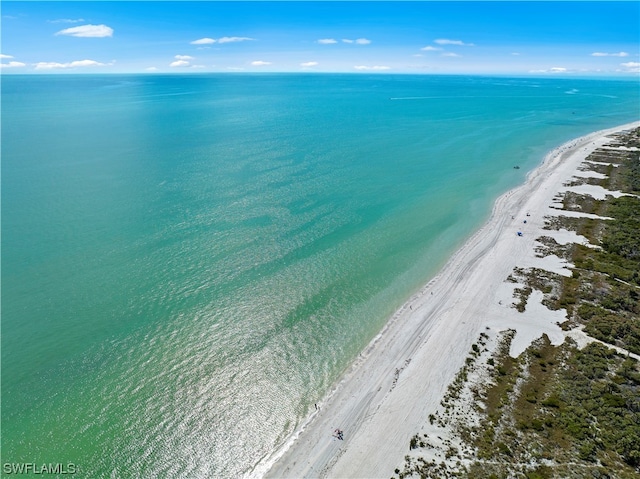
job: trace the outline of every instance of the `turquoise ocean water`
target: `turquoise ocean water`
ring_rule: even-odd
[[[380,75],[2,76],[2,462],[74,463],[80,471],[73,477],[236,477],[247,473],[287,438],[397,308],[436,273],[445,261],[487,218],[497,196],[522,182],[548,150],[573,137],[639,119],[638,81]]]

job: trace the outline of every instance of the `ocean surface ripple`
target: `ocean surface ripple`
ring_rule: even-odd
[[[549,149],[571,138],[637,119],[638,89],[633,81],[377,75],[103,75],[3,76],[2,81],[2,455],[5,462],[76,463],[80,477],[237,477],[247,474],[297,428],[396,309],[437,272],[450,254],[488,218],[495,197],[521,182]]]

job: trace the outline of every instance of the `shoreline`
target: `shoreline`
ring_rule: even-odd
[[[576,174],[579,166],[590,152],[608,142],[608,135],[639,126],[639,121],[598,131],[569,141],[549,152],[540,165],[529,173],[524,184],[503,194],[495,201],[490,218],[450,258],[437,275],[404,303],[329,392],[318,410],[309,415],[281,448],[257,465],[249,477],[390,477],[396,467],[401,467],[411,437],[435,410],[449,385],[462,365],[472,343],[485,330],[494,332],[510,328],[518,330],[510,353],[516,357],[534,339],[545,333],[555,342],[561,343],[567,335],[555,324],[563,313],[550,311],[535,305],[524,315],[509,306],[515,285],[504,281],[516,266],[540,267],[562,273],[567,263],[559,258],[545,259],[535,257],[535,239],[540,236],[545,216],[561,212],[551,208],[558,192],[567,190],[564,184]],[[344,441],[331,437],[336,427],[344,431]]]

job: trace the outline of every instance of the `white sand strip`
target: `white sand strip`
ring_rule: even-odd
[[[609,217],[601,216],[589,213],[585,213],[577,211],[572,211],[560,209],[560,207],[554,207],[550,206],[549,209],[544,213],[548,216],[561,216],[577,218],[589,218],[603,220],[612,220],[615,218]]]
[[[612,150],[625,151],[640,151],[640,148],[636,147],[615,146],[605,146],[604,149]]]
[[[544,235],[551,237],[560,245],[565,245],[571,243],[581,244],[587,246],[592,247],[596,247],[598,246],[591,245],[586,237],[578,234],[574,231],[563,229],[558,230],[550,230]]]
[[[609,344],[594,338],[588,335],[584,332],[583,327],[579,327],[566,332],[565,331],[565,335],[575,341],[580,350],[590,343],[595,342],[602,344],[608,348],[616,350],[619,354],[633,358],[640,361],[640,355],[632,353],[620,347]]]
[[[587,164],[591,164],[595,165],[608,166],[618,167],[618,165],[614,163],[609,163],[596,161],[588,160],[584,162]]]
[[[619,191],[614,191],[608,190],[600,186],[596,185],[583,184],[578,186],[565,187],[564,191],[570,191],[582,195],[587,195],[592,197],[597,200],[604,200],[608,196],[612,196],[616,198],[623,196],[634,196],[629,194],[623,193]]]
[[[579,170],[574,176],[577,178],[591,178],[602,179],[607,178],[607,175],[591,170]]]
[[[255,469],[252,475],[261,477],[273,462],[277,461],[267,473],[267,477],[390,478],[396,467],[402,468],[410,439],[435,411],[449,384],[463,363],[472,345],[484,329],[511,327],[518,330],[511,353],[521,350],[533,339],[546,332],[557,342],[563,336],[555,324],[560,314],[539,306],[539,297],[532,295],[524,315],[518,312],[503,301],[515,285],[503,283],[515,267],[535,259],[535,239],[550,233],[542,228],[554,197],[574,174],[587,155],[611,140],[605,135],[639,126],[639,122],[613,129],[597,132],[565,144],[549,153],[540,167],[529,174],[526,184],[503,195],[496,201],[491,218],[449,261],[439,274],[394,315],[382,332],[366,349],[314,415],[291,441]],[[333,438],[332,433],[337,427],[344,431],[344,441]]]

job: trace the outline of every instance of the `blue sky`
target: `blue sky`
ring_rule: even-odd
[[[147,1],[143,2],[20,2],[2,1],[1,61],[3,73],[250,72],[376,72],[383,73],[597,75],[637,76],[640,71],[640,2],[418,2],[218,2],[214,1],[182,2]]]

